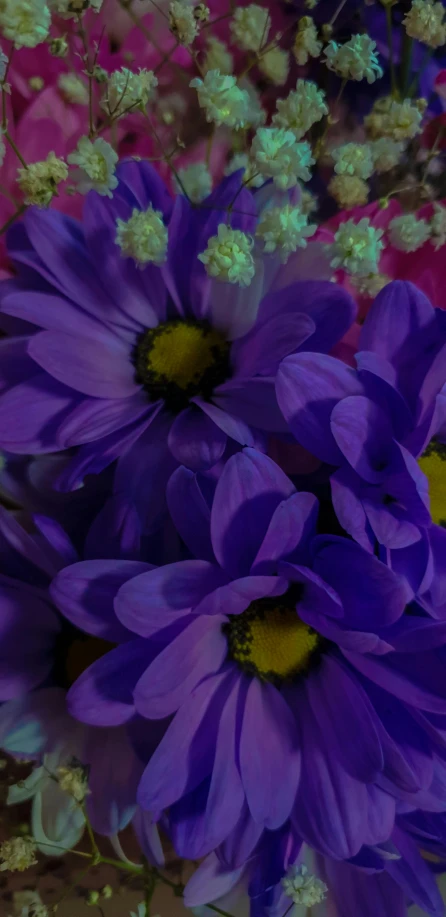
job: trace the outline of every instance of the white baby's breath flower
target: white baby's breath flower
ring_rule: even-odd
[[[365,205],[367,202],[369,190],[367,183],[362,178],[345,174],[341,175],[337,174],[331,179],[328,185],[328,191],[342,208],[350,209],[353,207]]]
[[[238,7],[235,12],[230,24],[231,33],[234,44],[241,49],[251,51],[259,51],[267,41],[271,23],[271,19],[268,10],[254,3],[244,7]]]
[[[13,42],[16,48],[28,47],[32,49],[47,39],[51,22],[51,16],[46,0],[1,0],[0,7],[0,30],[5,38]]]
[[[434,213],[430,222],[431,240],[436,251],[441,247],[446,244],[446,207],[438,203],[434,203]]]
[[[105,196],[112,197],[112,191],[118,186],[118,180],[115,174],[116,165],[118,161],[118,156],[109,143],[102,138],[98,138],[91,142],[87,136],[82,136],[79,141],[76,150],[66,158],[68,162],[79,167],[74,176],[77,183],[77,189],[80,193],[85,194],[92,189]]]
[[[285,894],[292,899],[295,905],[309,908],[322,902],[326,896],[328,889],[324,882],[313,875],[309,874],[306,865],[302,865],[290,867],[286,875],[282,880],[282,884]]]
[[[359,81],[366,78],[369,84],[383,76],[383,71],[379,64],[375,49],[377,44],[366,34],[356,34],[346,44],[340,45],[336,41],[331,41],[325,50],[325,62],[327,67],[343,79]]]
[[[49,6],[51,10],[66,19],[76,17],[88,10],[98,13],[102,6],[104,0],[49,0]]]
[[[35,205],[39,207],[47,207],[57,192],[57,185],[68,178],[68,168],[64,161],[55,156],[54,152],[50,152],[45,160],[29,164],[27,168],[19,168],[17,174],[17,182],[24,195],[24,202],[29,205]]]
[[[310,146],[306,141],[298,143],[293,132],[280,128],[273,127],[271,128],[259,128],[253,140],[251,154],[258,171],[265,176],[272,177],[276,186],[282,190],[287,190],[297,184],[297,180],[308,181],[311,177],[310,168],[314,163]]]
[[[266,78],[275,85],[282,85],[287,81],[289,70],[289,55],[287,51],[276,46],[261,54],[259,62],[259,68]]]
[[[240,88],[234,76],[222,74],[217,70],[211,70],[206,73],[203,80],[196,78],[190,82],[190,86],[197,90],[199,104],[205,111],[207,120],[219,126],[223,124],[232,128],[242,128],[250,123],[250,99],[247,91]]]
[[[85,768],[78,766],[70,766],[66,765],[57,767],[56,774],[60,789],[79,803],[83,802],[85,798],[89,793],[86,773]]]
[[[212,177],[204,161],[192,164],[185,168],[178,169],[178,174],[181,184],[175,179],[175,185],[178,193],[183,193],[183,187],[192,203],[199,203],[205,199],[211,192],[212,188]]]
[[[291,91],[286,98],[277,100],[277,110],[272,119],[274,125],[293,131],[297,140],[301,139],[313,125],[328,113],[324,92],[318,88],[314,82],[298,79],[296,89]]]
[[[199,260],[204,264],[208,274],[220,281],[236,284],[245,287],[250,285],[255,273],[255,265],[251,252],[254,244],[252,237],[239,230],[232,228],[221,222],[218,227],[218,234],[209,238],[206,250],[198,255]]]
[[[4,841],[0,846],[0,860],[4,861],[0,864],[0,871],[24,871],[37,862],[35,855],[36,849],[36,844],[32,837],[24,836],[26,837],[14,837],[9,840]]]
[[[446,43],[446,33],[445,10],[443,3],[432,0],[413,0],[410,10],[406,14],[403,23],[409,36],[426,44],[435,49]]]
[[[306,216],[299,206],[286,205],[282,207],[267,208],[262,214],[255,235],[264,242],[264,251],[268,254],[278,251],[282,263],[286,263],[291,253],[295,252],[299,247],[305,248],[307,244],[307,238],[315,234],[317,228],[316,224],[309,225]]]
[[[405,145],[404,141],[399,141],[386,137],[382,137],[374,141],[370,141],[369,145],[375,170],[379,173],[385,173],[397,166],[405,150]]]
[[[177,39],[180,44],[187,46],[192,44],[199,33],[199,27],[198,22],[194,15],[194,11],[186,0],[172,0],[169,7],[169,25],[170,29]]]
[[[126,111],[145,107],[154,94],[159,81],[153,72],[141,68],[137,74],[124,67],[119,70],[113,71],[109,77],[106,89],[106,97],[101,105],[114,117],[121,117]]]
[[[374,299],[383,288],[391,282],[391,278],[385,274],[379,273],[373,273],[375,274],[370,274],[365,277],[353,277],[352,280],[354,286],[361,295]]]
[[[372,226],[369,219],[364,217],[357,223],[352,219],[341,223],[334,237],[334,243],[325,247],[332,258],[329,264],[336,269],[342,269],[353,275],[364,276],[378,273],[378,262],[384,246],[382,241],[383,231]]]
[[[411,252],[415,251],[419,248],[429,239],[430,233],[430,229],[426,220],[417,218],[415,214],[404,214],[391,220],[388,226],[390,242],[396,248],[402,251]]]
[[[265,183],[266,179],[263,175],[257,172],[255,165],[246,153],[236,153],[231,159],[225,169],[225,175],[229,175],[244,168],[244,172],[242,180],[246,184],[248,184],[252,187],[260,187]]]
[[[306,65],[310,57],[316,58],[320,55],[322,48],[322,42],[318,40],[318,35],[314,20],[310,17],[306,16],[300,18],[293,48],[293,53],[297,63],[301,66]]]
[[[373,138],[387,137],[396,141],[410,140],[422,131],[421,124],[425,108],[425,101],[420,99],[416,100],[405,99],[401,103],[389,96],[379,99],[375,102],[371,112],[364,120],[369,135]]]
[[[335,163],[334,169],[337,174],[342,175],[356,176],[362,179],[368,179],[372,174],[374,168],[372,156],[370,148],[368,144],[347,143],[336,148],[331,151],[331,155]]]
[[[234,59],[226,44],[214,36],[207,37],[206,51],[203,66],[204,74],[211,70],[218,70],[222,74],[232,74],[234,67]]]
[[[87,85],[77,74],[71,73],[63,73],[59,75],[57,82],[59,88],[66,100],[74,104],[87,105],[89,100],[89,94]]]
[[[116,243],[120,247],[123,257],[132,257],[140,267],[150,263],[159,265],[166,261],[168,242],[168,230],[164,223],[161,211],[154,210],[151,204],[148,209],[144,211],[133,209],[131,217],[126,221],[118,218],[116,222],[117,231],[116,238]]]

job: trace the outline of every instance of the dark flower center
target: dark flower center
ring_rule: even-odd
[[[207,401],[211,396],[214,388],[226,380],[230,375],[230,345],[221,333],[214,329],[206,322],[172,320],[161,324],[155,328],[146,330],[139,338],[134,351],[134,361],[137,382],[143,386],[151,402],[162,399],[170,410],[177,413],[185,408],[192,397],[199,395]]]
[[[423,454],[418,460],[418,465],[427,477],[429,484],[430,508],[431,515],[434,523],[446,528],[446,444],[441,443],[433,439]]]
[[[232,616],[223,629],[227,637],[230,657],[248,674],[279,685],[285,681],[292,681],[307,673],[314,660],[318,657],[322,642],[320,636],[308,625],[299,618],[296,608],[297,603],[302,594],[302,587],[292,586],[284,596],[254,600],[242,614]]]

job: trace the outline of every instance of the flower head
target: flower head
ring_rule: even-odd
[[[390,240],[391,244],[396,248],[402,251],[410,252],[415,251],[423,245],[430,238],[430,229],[426,220],[417,218],[415,214],[404,214],[391,220],[388,227]]]
[[[328,889],[324,882],[315,876],[308,873],[307,867],[303,864],[294,866],[289,869],[287,874],[282,880],[282,885],[286,895],[291,898],[295,905],[302,906],[309,908],[323,901],[326,896]]]
[[[282,190],[286,190],[296,185],[298,180],[307,181],[311,178],[310,168],[314,163],[310,146],[306,141],[298,143],[293,132],[281,128],[274,127],[270,128],[259,128],[253,140],[252,147],[252,156],[258,171],[265,176],[273,178],[276,186]]]
[[[56,773],[58,784],[62,791],[73,798],[78,803],[82,803],[89,793],[86,769],[80,766],[58,766]]]
[[[332,256],[330,263],[333,268],[345,270],[349,273],[360,276],[366,276],[377,271],[380,254],[384,246],[382,241],[383,231],[372,226],[368,218],[363,218],[357,223],[352,219],[342,222],[334,236],[334,242],[332,246],[326,246]]]
[[[117,228],[116,241],[124,257],[131,257],[141,266],[150,263],[161,264],[167,259],[168,231],[163,221],[162,213],[150,207],[146,210],[133,209],[131,217],[127,221],[117,218]]]
[[[0,7],[0,28],[5,38],[13,42],[17,48],[27,47],[33,48],[45,41],[48,36],[51,20],[51,15],[45,0],[2,0]]]
[[[226,44],[214,36],[210,35],[207,39],[206,50],[203,67],[204,74],[211,70],[217,70],[222,74],[232,74],[234,67],[234,59]]]
[[[350,209],[357,206],[361,206],[367,203],[369,189],[367,184],[361,177],[344,174],[333,176],[328,185],[328,191],[335,199],[340,207]]]
[[[331,151],[331,155],[335,163],[335,172],[340,175],[356,176],[362,179],[368,179],[372,174],[374,168],[371,150],[368,144],[347,143],[336,148]]]
[[[58,86],[66,100],[74,104],[87,105],[89,100],[88,86],[82,79],[81,77],[74,73],[63,73],[59,75],[57,82]]]
[[[0,871],[23,871],[36,864],[37,862],[35,855],[36,848],[36,844],[32,837],[15,837],[5,841],[0,846],[0,859],[3,861],[0,866]]]
[[[217,70],[210,70],[205,74],[204,81],[197,77],[190,82],[190,86],[196,89],[200,106],[205,110],[207,120],[219,126],[223,124],[233,128],[242,128],[250,123],[250,99],[247,91],[239,87],[234,76],[222,74]]]
[[[371,137],[376,138],[386,137],[396,141],[410,140],[422,131],[421,123],[425,107],[417,100],[404,99],[401,103],[390,97],[379,98],[375,103],[371,112],[364,120],[365,125]]]
[[[172,0],[169,6],[169,25],[172,32],[175,36],[180,44],[187,46],[191,45],[199,33],[198,21],[194,15],[194,11],[189,4],[187,0]]]
[[[113,117],[122,116],[126,111],[138,108],[144,108],[152,97],[159,81],[153,72],[141,68],[137,74],[124,67],[119,70],[113,71],[109,77],[106,89],[106,99],[102,104]]]
[[[291,91],[286,98],[277,100],[277,110],[272,119],[274,125],[293,131],[297,140],[301,139],[311,126],[328,113],[324,92],[318,88],[314,82],[298,79],[296,89]]]
[[[343,79],[359,81],[366,78],[368,83],[372,83],[384,74],[378,62],[376,51],[376,44],[367,34],[356,34],[346,44],[340,45],[336,41],[331,41],[325,50],[326,57],[325,62],[330,69]]]
[[[92,142],[85,136],[79,140],[76,151],[67,157],[68,163],[78,166],[77,175],[77,188],[80,193],[84,194],[93,189],[102,195],[112,197],[112,191],[116,188],[118,183],[115,173],[115,168],[118,161],[118,156],[109,143],[102,138],[98,138]]]
[[[192,203],[199,203],[205,199],[211,192],[212,188],[212,177],[207,166],[204,162],[198,162],[190,165],[184,168],[180,168],[177,172],[180,182],[175,179],[175,185],[178,193],[182,193],[183,187]]]
[[[264,251],[269,254],[277,251],[280,256],[282,262],[286,263],[290,254],[296,251],[298,247],[305,248],[307,244],[307,238],[315,233],[317,228],[315,224],[309,225],[307,217],[299,206],[287,205],[280,207],[268,208],[263,211],[255,235],[264,242]]]
[[[410,10],[406,14],[403,22],[406,28],[406,31],[409,36],[426,44],[433,48],[440,47],[446,43],[446,31],[445,10],[442,2],[435,2],[435,0],[413,0]]]
[[[430,237],[436,251],[446,243],[446,207],[438,203],[434,203],[434,213],[430,222]]]
[[[265,183],[266,179],[262,174],[258,172],[254,163],[247,153],[235,153],[232,157],[225,169],[225,175],[230,175],[239,170],[244,168],[243,178],[243,182],[251,187],[260,187]]]
[[[288,78],[289,68],[289,55],[287,51],[276,46],[262,53],[259,62],[259,68],[266,78],[275,85],[279,86],[284,84]]]
[[[234,44],[244,50],[259,51],[267,41],[271,24],[271,20],[267,9],[253,3],[245,7],[237,7],[230,24],[231,33]]]
[[[19,168],[17,181],[24,195],[25,203],[32,204],[42,207],[47,207],[57,192],[57,185],[68,178],[68,169],[64,160],[57,158],[52,151],[45,160],[29,164],[27,168]]]
[[[400,161],[406,146],[405,142],[401,140],[396,140],[386,137],[381,137],[373,141],[370,141],[369,146],[374,168],[379,173],[383,173],[389,171],[397,166]]]
[[[249,286],[255,274],[255,266],[251,251],[253,247],[253,239],[242,231],[230,227],[221,222],[218,227],[218,234],[209,239],[206,250],[198,255],[199,260],[204,264],[209,275],[219,280],[244,286]]]
[[[310,57],[316,58],[320,55],[322,48],[322,42],[318,40],[318,33],[313,18],[305,16],[300,18],[293,48],[293,53],[297,63],[301,66],[307,64]]]

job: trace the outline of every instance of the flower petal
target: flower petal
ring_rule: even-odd
[[[153,647],[148,646],[146,641],[134,639],[109,652],[84,671],[70,689],[67,696],[68,709],[76,719],[93,726],[116,726],[124,724],[135,715],[133,692],[135,685],[152,660],[154,651]]]
[[[211,467],[219,461],[225,449],[227,438],[221,429],[204,413],[198,407],[190,406],[181,412],[174,421],[170,429],[168,437],[168,444],[172,453],[179,463],[195,471],[200,471]]]
[[[128,346],[110,335],[108,341],[74,336],[63,332],[53,331],[41,331],[30,340],[28,352],[38,365],[60,382],[82,393],[100,398],[126,398],[139,391],[135,380],[135,372]]]

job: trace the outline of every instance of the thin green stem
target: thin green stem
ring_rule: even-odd
[[[0,236],[5,233],[14,222],[17,219],[26,211],[28,205],[22,204],[16,211],[0,228]]]
[[[26,162],[12,138],[7,130],[5,130],[3,135],[5,139],[8,143],[21,163],[26,170],[28,167]]]
[[[392,26],[392,11],[390,5],[386,5],[385,9],[386,15],[387,31],[387,35],[389,54],[390,71],[392,95],[395,97],[397,94],[397,88],[394,55],[393,29]]]
[[[218,914],[222,917],[234,917],[230,913],[222,909],[215,905],[209,904],[208,903],[207,908]]]
[[[112,866],[117,869],[132,873],[134,875],[141,875],[143,872],[143,867],[135,864],[127,863],[100,855],[99,864],[103,864]]]

